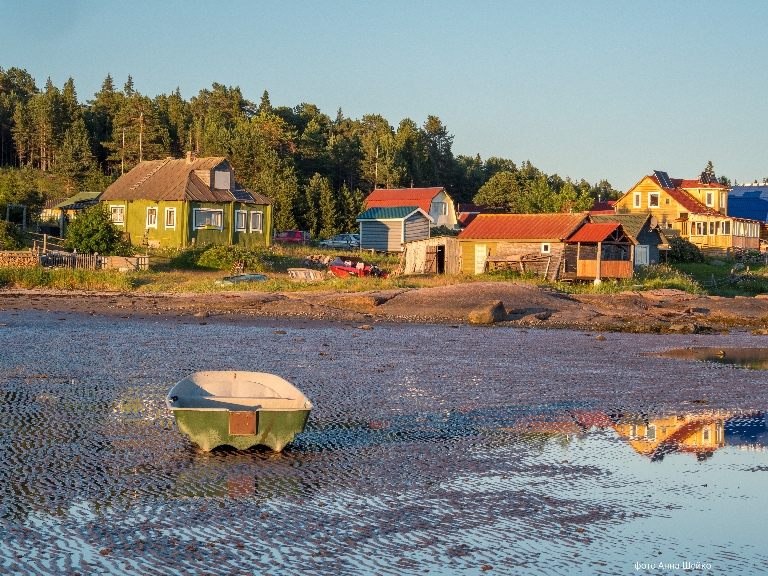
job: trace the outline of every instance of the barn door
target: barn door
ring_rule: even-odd
[[[481,274],[485,272],[487,253],[485,244],[475,244],[475,274]]]
[[[437,264],[437,246],[426,246],[425,263],[425,273],[435,274],[438,273]]]

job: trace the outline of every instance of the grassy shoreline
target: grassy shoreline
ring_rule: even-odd
[[[25,289],[87,290],[146,293],[212,293],[228,291],[289,292],[312,291],[340,291],[353,292],[410,288],[426,288],[476,282],[501,281],[527,281],[565,293],[584,294],[603,294],[660,289],[678,289],[692,294],[731,297],[768,293],[768,266],[754,265],[731,274],[734,263],[722,265],[708,263],[660,265],[639,269],[632,278],[618,281],[609,279],[596,286],[590,282],[575,283],[547,282],[538,277],[509,271],[490,272],[482,275],[413,275],[384,278],[337,278],[330,275],[321,281],[308,283],[293,282],[288,278],[287,268],[304,267],[309,257],[344,255],[344,252],[315,249],[309,246],[278,246],[250,252],[238,247],[224,246],[183,250],[158,250],[150,253],[150,270],[134,272],[74,270],[42,268],[0,268],[0,288]],[[266,281],[228,286],[217,285],[216,281],[228,275],[235,259],[246,260],[247,272],[258,272],[267,275]],[[358,253],[367,261],[391,272],[398,266],[398,256]]]

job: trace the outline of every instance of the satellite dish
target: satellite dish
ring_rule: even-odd
[[[652,229],[658,227],[658,218],[655,216],[651,216],[650,221],[650,226]]]

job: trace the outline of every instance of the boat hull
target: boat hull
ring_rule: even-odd
[[[219,446],[227,445],[240,450],[244,450],[256,446],[264,446],[279,452],[294,439],[295,435],[303,431],[311,410],[260,410],[256,412],[255,434],[233,434],[230,420],[235,413],[228,410],[202,410],[186,409],[174,411],[176,422],[179,430],[188,436],[202,451],[209,451]]]

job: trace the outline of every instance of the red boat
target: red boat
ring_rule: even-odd
[[[386,278],[388,274],[382,270],[378,266],[365,263],[361,258],[345,256],[339,256],[329,263],[329,268],[332,274],[341,278],[356,276],[363,278],[368,276]]]

